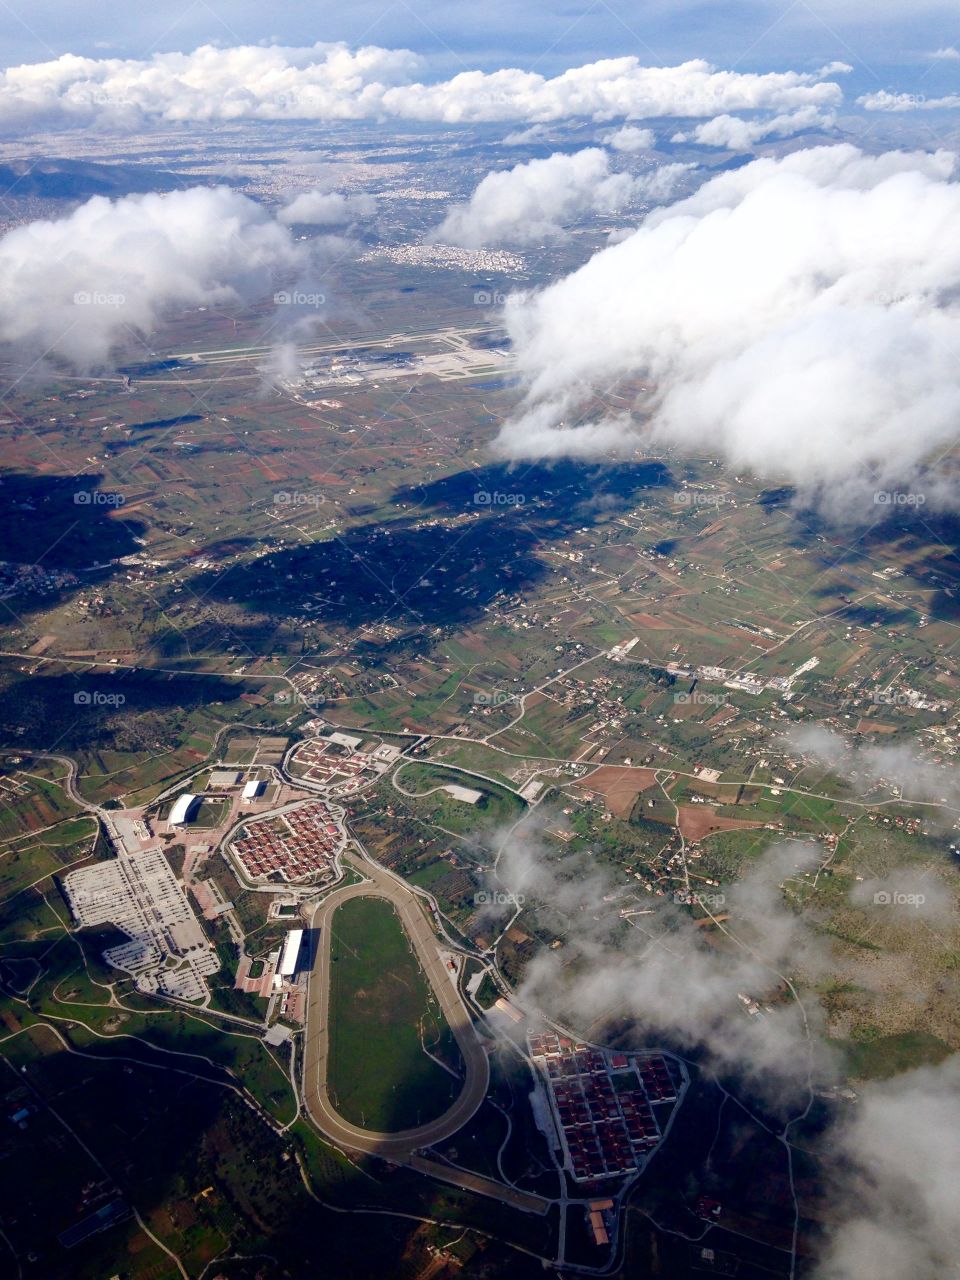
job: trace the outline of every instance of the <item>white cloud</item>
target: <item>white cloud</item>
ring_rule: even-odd
[[[824,112],[815,107],[806,107],[797,111],[764,119],[746,119],[726,114],[721,115],[700,124],[691,131],[674,135],[672,140],[676,142],[691,141],[704,145],[721,147],[733,150],[750,150],[757,142],[770,137],[785,137],[813,128],[824,130],[833,128],[836,122],[836,113]]]
[[[502,140],[502,144],[506,146],[522,146],[542,140],[547,132],[546,127],[541,124],[535,124],[527,128],[510,132]]]
[[[927,98],[923,94],[903,93],[896,94],[883,90],[861,96],[855,101],[869,111],[897,113],[926,110],[952,109],[960,107],[960,95],[950,95],[937,98]]]
[[[955,1271],[960,1223],[960,1146],[955,1138],[960,1126],[960,1057],[954,1056],[938,1067],[920,1069],[865,1088],[852,1119],[831,1135],[838,1181],[831,1195],[830,1221],[837,1222],[825,1255],[815,1273],[815,1280],[906,1280],[941,1280]]]
[[[320,43],[304,48],[273,46],[202,47],[190,53],[156,53],[147,59],[94,59],[67,55],[50,62],[12,67],[0,75],[0,124],[7,128],[65,121],[80,124],[95,120],[130,129],[149,121],[319,120],[401,118],[449,122],[513,121],[542,122],[573,116],[599,121],[619,118],[712,116],[722,111],[790,110],[809,105],[828,109],[843,99],[839,86],[814,74],[795,72],[756,74],[718,70],[701,59],[670,67],[643,67],[635,56],[606,59],[570,69],[552,78],[513,67],[489,73],[471,69],[443,82],[425,83],[416,80],[427,64],[410,51]]]
[[[960,772],[954,767],[944,767],[920,758],[912,747],[904,744],[888,746],[868,744],[851,747],[842,736],[819,724],[808,724],[791,729],[784,737],[790,747],[851,781],[863,795],[879,787],[889,794],[892,788],[905,802],[944,803],[960,809]]]
[[[341,226],[373,215],[376,209],[376,203],[373,197],[366,195],[346,196],[336,192],[311,191],[298,195],[279,211],[278,220],[286,225]]]
[[[656,144],[656,135],[652,129],[628,125],[624,125],[608,134],[603,139],[606,145],[617,151],[630,153],[654,148]]]
[[[960,61],[960,52],[953,46],[943,46],[934,51],[930,52],[928,56],[931,60],[940,61]]]
[[[571,154],[557,153],[485,175],[468,202],[452,207],[433,235],[437,241],[471,248],[508,242],[514,244],[533,243],[560,233],[564,226],[586,213],[613,213],[640,199],[658,200],[667,198],[693,165],[669,164],[637,177],[610,169],[608,153],[601,148],[587,148]]]
[[[688,1047],[702,1047],[715,1062],[760,1084],[773,1084],[778,1101],[785,1102],[791,1085],[806,1085],[809,1070],[827,1067],[828,1052],[809,1035],[819,1016],[814,1001],[803,1011],[794,1000],[777,1001],[761,1019],[749,1016],[738,996],[743,993],[762,1000],[784,987],[782,974],[814,976],[829,968],[828,946],[785,904],[781,885],[818,863],[823,851],[814,843],[784,842],[757,854],[750,871],[739,883],[725,887],[722,915],[739,944],[720,934],[710,941],[670,898],[642,898],[646,913],[632,926],[619,917],[619,906],[638,903],[638,896],[606,869],[576,855],[558,855],[541,838],[547,816],[540,812],[509,833],[498,866],[499,885],[535,904],[539,922],[565,939],[562,950],[541,950],[526,968],[516,995],[520,1006],[530,1012],[539,1009],[584,1033],[603,1035],[605,1024],[633,1020],[647,1037],[665,1036]]]
[[[505,317],[528,394],[520,411],[502,430],[495,447],[504,455],[529,457],[626,451],[656,441],[724,456],[737,466],[789,480],[815,496],[841,503],[851,485],[861,496],[915,479],[929,453],[954,445],[960,404],[955,353],[960,343],[960,244],[950,231],[960,217],[960,186],[952,180],[957,158],[948,152],[867,155],[848,145],[801,150],[781,159],[762,159],[715,177],[676,205],[652,211],[633,236],[598,253],[579,270],[539,293],[509,302]],[[596,397],[624,377],[651,387],[637,396],[635,414],[612,419],[595,410]]]
[[[223,303],[266,289],[274,272],[301,268],[304,255],[285,228],[278,225],[259,204],[226,188],[195,188],[166,195],[133,195],[114,201],[96,196],[62,219],[32,222],[7,233],[0,241],[0,340],[30,346],[32,355],[56,354],[83,368],[103,365],[114,347],[152,329],[165,308]]]

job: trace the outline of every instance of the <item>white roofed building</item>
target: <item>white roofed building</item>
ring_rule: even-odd
[[[192,793],[183,793],[177,799],[170,812],[168,821],[171,826],[188,824],[191,820],[199,798]]]
[[[288,932],[281,952],[274,978],[275,985],[279,987],[283,979],[291,979],[296,973],[304,932],[303,928],[295,928]]]

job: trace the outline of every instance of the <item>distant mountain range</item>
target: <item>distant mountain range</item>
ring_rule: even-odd
[[[205,176],[180,174],[151,166],[44,158],[35,160],[18,160],[0,166],[0,191],[9,196],[61,199],[78,199],[100,194],[111,196],[153,191],[167,191],[204,183],[210,180]]]

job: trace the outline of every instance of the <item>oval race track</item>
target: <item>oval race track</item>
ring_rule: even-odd
[[[489,1065],[484,1047],[476,1033],[469,1014],[439,956],[437,938],[415,895],[383,870],[345,855],[344,862],[367,877],[366,883],[347,886],[333,893],[316,908],[311,928],[320,930],[317,952],[309,978],[304,1049],[304,1101],[311,1118],[332,1143],[341,1148],[384,1156],[397,1162],[407,1162],[416,1150],[444,1140],[463,1126],[481,1105],[489,1084]],[[340,904],[361,896],[381,897],[392,903],[461,1051],[466,1073],[462,1091],[449,1109],[436,1119],[418,1127],[387,1133],[374,1132],[349,1123],[336,1111],[330,1099],[327,1079],[329,1046],[330,922]]]

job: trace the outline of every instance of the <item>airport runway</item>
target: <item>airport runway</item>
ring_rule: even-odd
[[[304,1051],[304,1102],[318,1128],[338,1147],[382,1156],[406,1164],[415,1150],[445,1140],[469,1121],[484,1100],[489,1083],[489,1065],[484,1047],[474,1030],[471,1018],[438,954],[438,940],[415,895],[387,873],[366,862],[344,855],[343,862],[368,878],[368,883],[350,885],[332,893],[315,911],[311,927],[321,932],[308,987]],[[466,1070],[465,1082],[458,1098],[445,1113],[423,1126],[389,1133],[378,1133],[349,1123],[333,1108],[327,1084],[329,1011],[330,922],[335,911],[345,901],[364,896],[382,896],[394,906],[459,1046]]]

